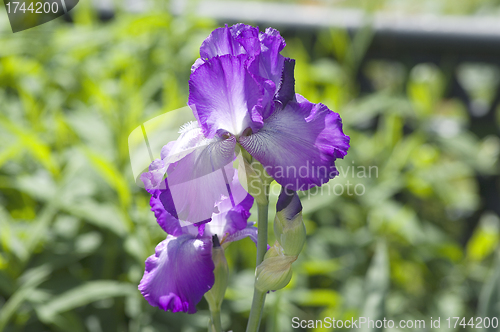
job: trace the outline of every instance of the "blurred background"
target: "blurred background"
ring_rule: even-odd
[[[132,130],[149,119],[186,105],[190,67],[198,55],[200,43],[218,26],[240,22],[279,29],[288,42],[283,54],[296,59],[296,91],[314,102],[321,102],[342,115],[345,133],[351,137],[351,148],[346,158],[338,163],[341,175],[329,183],[343,185],[333,194],[304,193],[303,201],[308,243],[295,264],[291,285],[268,296],[262,331],[292,331],[291,319],[353,318],[424,319],[452,317],[500,317],[500,179],[499,175],[500,131],[500,0],[394,0],[298,1],[275,2],[215,1],[116,1],[102,2],[82,1],[65,17],[23,32],[12,34],[3,3],[0,8],[0,331],[144,331],[207,331],[208,309],[203,299],[195,315],[167,313],[149,306],[136,289],[144,270],[144,261],[165,236],[149,208],[149,195],[135,184],[130,165],[127,139]],[[226,330],[243,331],[250,311],[256,247],[247,239],[231,245],[226,252],[231,270],[230,285],[223,307],[223,324]],[[276,196],[272,197],[270,216],[274,215]]]

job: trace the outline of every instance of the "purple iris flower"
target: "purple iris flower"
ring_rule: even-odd
[[[290,191],[307,190],[314,186],[320,186],[338,174],[334,163],[337,158],[344,158],[349,147],[349,137],[343,133],[340,116],[322,104],[311,103],[294,91],[294,60],[283,57],[280,53],[286,43],[277,30],[269,28],[264,32],[259,32],[258,28],[242,24],[232,26],[216,29],[203,43],[200,50],[201,58],[194,63],[189,84],[190,88],[189,103],[200,125],[204,136],[211,139],[216,138],[227,141],[225,151],[229,151],[238,144],[263,165],[265,170],[280,184]],[[219,159],[227,156],[220,151]]]
[[[230,180],[234,173],[233,163],[242,147],[263,165],[268,174],[289,191],[307,190],[315,186],[320,186],[336,176],[335,160],[345,156],[349,147],[349,137],[343,133],[340,116],[322,104],[313,104],[294,91],[294,60],[280,55],[286,43],[277,30],[270,28],[260,33],[258,28],[242,24],[215,29],[203,43],[200,50],[200,57],[193,66],[189,86],[189,104],[197,121],[182,128],[178,139],[163,148],[161,158],[153,163],[149,173],[142,175],[148,190],[156,189],[165,184],[170,189],[179,219],[189,222],[203,222],[210,219],[215,210],[215,204],[230,191]],[[162,182],[164,173],[168,174],[168,182]]]
[[[150,204],[160,226],[169,233],[166,239],[158,244],[154,254],[146,260],[146,269],[139,286],[140,291],[150,305],[174,312],[181,312],[196,313],[196,305],[206,292],[210,290],[214,283],[214,264],[212,258],[212,247],[220,244],[224,249],[229,243],[249,236],[255,243],[257,239],[257,230],[251,222],[247,222],[254,199],[240,186],[236,175],[232,178],[233,190],[230,197],[223,197],[217,204],[217,213],[213,214],[210,223],[193,224],[182,227],[180,220],[176,218],[176,211],[172,210],[171,193],[168,188],[151,190]],[[234,204],[235,199],[240,200],[239,204]]]

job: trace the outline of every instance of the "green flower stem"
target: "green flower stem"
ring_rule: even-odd
[[[220,312],[220,308],[214,309],[210,308],[211,318],[210,323],[210,327],[209,332],[222,332],[221,317]]]
[[[267,251],[268,239],[268,203],[266,204],[257,204],[258,210],[258,235],[257,256],[256,265],[261,264]]]
[[[264,256],[267,251],[268,221],[268,203],[266,204],[258,204],[258,231],[257,254],[257,261],[256,259],[257,266],[262,263]],[[266,293],[254,288],[253,300],[246,332],[258,332],[259,328],[265,301]]]
[[[258,332],[260,325],[262,313],[264,307],[266,292],[261,291],[256,288],[255,287],[250,315],[249,320],[247,326],[246,332]]]

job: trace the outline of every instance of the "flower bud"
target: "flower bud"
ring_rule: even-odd
[[[264,258],[264,261],[256,268],[256,280],[255,287],[261,291],[265,292],[273,290],[278,290],[285,287],[290,282],[292,275],[292,264],[297,258],[297,256],[289,256],[285,255],[280,245],[276,242],[274,246],[269,249]]]
[[[224,250],[220,245],[217,235],[213,235],[213,241],[212,258],[215,266],[214,271],[215,280],[214,284],[210,290],[206,294],[205,292],[205,297],[210,306],[210,310],[220,310],[221,305],[227,288],[228,282],[229,271],[227,261],[225,257]]]
[[[277,240],[283,249],[286,255],[295,256],[299,255],[306,241],[306,231],[302,216],[302,208],[299,197],[296,192],[287,191],[286,189],[282,188],[276,207],[277,212],[275,217],[274,226],[274,230]]]

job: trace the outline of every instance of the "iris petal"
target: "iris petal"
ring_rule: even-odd
[[[162,151],[162,160],[153,162],[157,167],[141,176],[148,191],[152,194],[151,203],[161,227],[170,234],[178,234],[172,230],[177,230],[179,226],[176,222],[171,226],[172,217],[181,221],[180,226],[208,221],[217,210],[216,205],[225,197],[229,197],[234,170],[232,163],[236,156],[235,152],[236,142],[235,138],[220,132],[213,139],[206,139],[202,133],[200,127],[194,122],[184,127],[178,140],[167,144]],[[160,202],[171,217],[165,217],[160,211]],[[163,180],[164,172],[168,173],[167,179]],[[161,175],[162,181],[157,185],[159,175]]]
[[[228,243],[240,240],[246,237],[250,237],[250,238],[257,246],[258,238],[258,231],[257,227],[253,227],[254,223],[252,222],[248,222],[250,223],[247,223],[246,227],[233,233],[226,237],[224,243]],[[269,250],[269,245],[268,248]]]
[[[182,228],[178,219],[177,220],[176,211],[169,210],[168,212],[166,208],[174,207],[170,191],[168,188],[164,190],[156,190],[152,195],[150,199],[150,204],[152,212],[153,211],[159,225],[166,233],[177,236],[183,234]]]
[[[276,90],[280,81],[283,67],[284,58],[280,53],[286,44],[279,31],[268,27],[265,32],[259,32],[258,28],[240,23],[230,27],[226,26],[221,28],[215,29],[205,40],[202,44],[200,50],[201,59],[197,60],[194,65],[192,71],[196,70],[203,62],[217,56],[230,55],[235,56],[246,54],[252,61],[255,60],[256,68],[255,74],[261,75],[264,79],[274,81]]]
[[[202,44],[200,50],[200,55],[202,59],[209,59],[216,56],[220,56],[228,54],[235,56],[242,54],[254,55],[260,51],[259,38],[259,29],[242,23],[230,27],[226,26],[221,28],[215,29],[205,40]]]
[[[246,58],[245,65],[251,75],[255,80],[263,89],[262,106],[262,110],[258,113],[252,115],[252,120],[259,122],[263,119],[267,118],[274,110],[273,97],[278,100],[283,104],[293,97],[294,93],[293,88],[293,66],[287,66],[292,60],[284,58],[280,53],[286,44],[285,41],[277,30],[268,27],[265,32],[259,32],[259,28],[239,23],[230,27],[226,26],[215,30],[205,39],[200,49],[200,54],[201,58],[197,59],[191,70],[193,73],[201,66],[213,58],[227,55],[230,56],[242,56]],[[292,83],[283,85],[283,74],[287,74],[285,78],[287,79],[291,77],[291,80],[285,80]]]
[[[231,196],[223,200],[217,205],[219,213],[213,215],[211,220],[208,224],[207,222],[205,230],[206,232],[205,236],[217,235],[221,239],[233,234],[246,228],[248,219],[250,215],[250,210],[253,204],[254,198],[246,192],[239,182],[236,170],[231,186]]]
[[[302,211],[302,205],[300,200],[296,192],[287,190],[283,187],[278,199],[276,207],[276,213],[281,212],[285,218],[289,220],[293,219],[296,215]]]
[[[274,82],[277,90],[281,80],[283,68],[283,66],[285,59],[280,53],[285,46],[285,41],[277,30],[268,27],[264,33],[260,33],[259,37],[261,45],[261,51],[259,57],[259,75]]]
[[[306,190],[323,184],[338,174],[334,163],[337,158],[343,158],[346,154],[349,147],[349,137],[342,132],[342,123],[339,115],[322,104],[314,104],[297,94],[296,96],[297,102],[291,101],[282,109],[275,112],[265,121],[262,129],[254,134],[240,138],[239,142],[246,150],[264,166],[266,171],[281,185],[290,190]]]
[[[295,99],[295,83],[294,74],[295,60],[287,58],[284,62],[282,76],[277,90],[274,99],[282,105],[286,105],[286,103]]]
[[[160,159],[156,159],[151,163],[149,167],[149,171],[141,174],[140,178],[144,184],[146,190],[151,194],[152,194],[161,187],[163,181],[163,177],[166,171],[166,167],[164,162]]]
[[[269,102],[263,101],[264,95],[263,87],[253,78],[246,65],[246,55],[233,56],[228,55],[214,57],[208,60],[191,74],[189,85],[189,104],[192,108],[195,116],[203,130],[204,135],[208,138],[213,138],[218,130],[224,130],[234,135],[240,135],[248,126],[255,130],[260,127],[258,122],[262,117],[262,104]]]
[[[182,225],[197,223],[202,223],[208,221],[217,210],[216,204],[226,197],[230,196],[226,180],[235,171],[231,163],[216,171],[200,177],[193,177],[193,172],[188,167],[193,165],[190,159],[180,161],[167,178],[167,184],[172,196],[172,200],[170,201],[173,205],[172,209],[175,209],[178,217],[181,221]]]
[[[164,160],[172,161],[178,160],[170,164],[167,170],[168,175],[165,182],[171,194],[173,206],[165,206],[176,211],[178,218],[186,224],[203,222],[210,219],[216,210],[216,205],[224,197],[229,197],[230,183],[229,179],[233,178],[234,170],[232,163],[235,158],[235,150],[236,142],[234,137],[225,138],[219,134],[212,139],[205,139],[201,134],[201,129],[196,126],[191,126],[178,141],[178,145],[172,146]],[[184,156],[186,150],[191,152]],[[183,159],[177,160],[180,154]]]
[[[166,311],[195,313],[197,304],[203,296],[214,285],[214,264],[212,260],[212,241],[207,238],[198,238],[188,234],[177,237],[169,236],[156,247],[155,254],[146,259],[146,269],[143,277],[139,285],[139,289],[150,305],[158,307]]]

